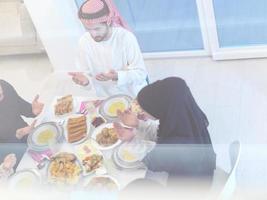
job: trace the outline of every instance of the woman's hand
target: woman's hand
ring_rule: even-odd
[[[32,124],[31,125],[17,130],[16,132],[16,136],[18,139],[22,139],[22,138],[30,133],[34,128],[37,121],[38,120],[34,120]]]
[[[118,110],[117,115],[118,117],[121,122],[125,125],[130,127],[137,128],[139,124],[139,122],[136,114],[129,109],[123,112],[119,111]]]
[[[6,156],[3,163],[3,166],[5,170],[9,170],[13,168],[15,165],[17,160],[15,154],[10,154]]]
[[[39,95],[36,95],[36,96],[33,102],[32,103],[32,112],[35,116],[39,115],[42,111],[44,107],[44,104],[38,101],[39,99]]]
[[[114,124],[113,122],[114,128],[117,133],[120,140],[124,141],[128,141],[132,140],[135,135],[134,133],[134,129],[132,128],[126,128],[122,126],[118,123],[114,122]]]

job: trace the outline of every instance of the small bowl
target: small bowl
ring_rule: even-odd
[[[131,146],[127,146],[127,144],[124,144],[120,146],[118,150],[118,155],[119,159],[123,161],[123,162],[130,163],[135,163],[141,161],[144,156],[145,152],[143,151],[136,151],[136,147],[135,149],[130,147]],[[124,154],[129,154],[128,156],[133,158],[128,159],[124,157],[127,156]]]

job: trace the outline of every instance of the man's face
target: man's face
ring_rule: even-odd
[[[109,26],[105,23],[99,23],[101,24],[96,24],[89,26],[91,27],[86,27],[87,31],[89,32],[91,36],[96,42],[100,42],[104,40],[105,40],[108,35],[109,31]]]
[[[4,98],[3,90],[0,84],[0,103]]]

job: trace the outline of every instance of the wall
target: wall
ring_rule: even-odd
[[[43,1],[37,0],[24,0],[24,1],[33,21],[34,24],[39,34],[43,44],[47,52],[49,58],[53,66],[55,71],[64,71],[75,70],[75,61],[77,49],[78,41],[84,30],[77,16],[77,9],[74,0],[47,0]]]

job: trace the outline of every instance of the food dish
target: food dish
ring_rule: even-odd
[[[107,122],[106,121],[106,120],[100,116],[97,116],[92,119],[92,124],[91,122],[92,126],[94,126],[96,128],[101,125]]]
[[[73,110],[74,105],[73,104],[73,99],[72,95],[68,95],[66,96],[65,96],[61,98],[57,99],[57,101],[55,107],[55,115],[58,116],[66,114],[72,112]]]
[[[96,136],[96,140],[98,144],[100,144],[102,146],[106,147],[112,145],[118,141],[118,137],[116,132],[114,128],[109,128],[105,127],[107,128],[103,128],[101,132]]]
[[[107,99],[102,103],[99,111],[101,115],[108,119],[109,120],[113,120],[117,118],[117,112],[118,110],[123,111],[129,108],[130,108],[130,103],[132,100],[132,98],[126,95],[116,95]]]
[[[113,126],[113,123],[107,123],[109,124],[104,124],[100,126],[95,129],[92,135],[92,138],[97,142],[98,146],[99,149],[104,150],[110,149],[113,148],[121,143],[121,142],[118,137],[117,132],[116,134],[115,130]]]
[[[71,143],[77,142],[87,137],[88,126],[87,125],[87,120],[86,116],[82,115],[81,116],[71,117],[68,119],[67,124],[67,140],[70,144]]]
[[[110,116],[114,117],[117,116],[117,112],[119,111],[123,111],[121,112],[125,111],[126,107],[126,104],[122,101],[114,101],[116,102],[112,102],[109,106],[107,110]]]
[[[29,148],[38,151],[42,151],[47,150],[50,146],[58,143],[61,141],[63,133],[62,128],[59,127],[56,123],[52,122],[47,122],[37,126],[29,135],[27,139],[27,141]]]
[[[103,160],[103,156],[102,155],[94,154],[93,155],[87,156],[82,160],[82,165],[84,166],[87,173],[90,172],[91,172],[96,169],[100,166]]]
[[[40,133],[37,137],[37,141],[38,143],[43,145],[47,144],[55,138],[55,132],[54,132],[50,129],[46,129],[48,130],[45,130],[41,132]]]
[[[52,158],[48,168],[48,179],[49,183],[61,185],[74,185],[78,183],[80,179],[81,171],[81,167],[75,155],[71,153],[63,152],[64,153],[60,153]]]
[[[130,141],[132,142],[126,142],[119,146],[118,149],[118,158],[124,162],[128,163],[132,163],[140,161],[144,158],[147,152],[145,151],[149,149],[149,147],[145,145],[143,141],[139,141],[135,142],[135,140]],[[150,143],[151,142],[146,142],[146,144],[151,146]]]
[[[123,149],[120,149],[118,154],[120,159],[121,159],[126,162],[134,162],[138,161],[138,157],[135,153],[130,151],[130,150],[126,148],[121,148]]]
[[[127,169],[129,170],[141,168],[145,168],[145,166],[142,162],[138,160],[134,162],[127,162],[119,158],[121,157],[118,154],[119,148],[116,148],[113,153],[112,158],[115,165],[120,169]]]
[[[41,176],[34,170],[28,169],[30,170],[24,170],[16,172],[16,173],[9,178],[8,183],[8,187],[14,189],[31,189],[40,185],[41,183]]]
[[[97,190],[114,191],[118,191],[120,188],[117,180],[113,177],[106,175],[102,175],[104,176],[95,176],[86,181],[84,185],[85,188],[91,190]]]
[[[81,163],[82,163],[83,171],[83,175],[88,175],[94,173],[95,171],[100,169],[104,167],[103,162],[103,155],[95,146],[95,141],[91,140],[88,140],[82,144],[78,145],[76,148],[77,156]]]

